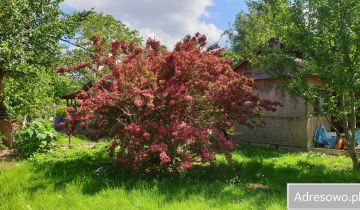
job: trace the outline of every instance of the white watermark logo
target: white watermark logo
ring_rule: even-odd
[[[320,208],[343,209],[349,209],[360,208],[360,184],[288,184],[287,201],[288,209],[316,209]]]
[[[358,194],[352,194],[350,198],[348,194],[311,194],[308,192],[304,194],[302,194],[298,192],[295,197],[294,202],[349,202],[353,203],[355,202],[359,202],[360,195],[360,191]]]

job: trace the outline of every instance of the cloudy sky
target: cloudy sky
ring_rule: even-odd
[[[168,47],[172,48],[176,42],[188,34],[193,34],[197,32],[207,35],[210,42],[216,42],[220,41],[224,44],[224,37],[221,41],[221,35],[224,30],[228,29],[230,23],[234,22],[236,14],[240,11],[246,11],[245,0],[65,0],[62,6],[65,11],[70,12],[76,10],[87,10],[93,8],[97,11],[112,15],[127,24],[130,28],[138,30],[143,37],[154,37],[158,39]]]

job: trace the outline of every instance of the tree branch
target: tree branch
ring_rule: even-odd
[[[65,39],[53,36],[50,36],[51,38],[56,39],[60,41],[62,41],[69,44],[82,49],[86,51],[94,53],[93,52],[93,51],[82,46],[77,44]]]

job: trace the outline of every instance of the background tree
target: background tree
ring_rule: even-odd
[[[122,40],[127,43],[133,42],[140,45],[142,41],[138,31],[129,29],[125,24],[111,16],[96,12],[90,11],[86,18],[79,23],[79,25],[75,31],[75,36],[70,40],[65,40],[64,44],[67,50],[63,54],[60,62],[57,66],[78,63],[91,60],[91,54],[94,50],[90,39],[95,35],[101,37],[101,42],[105,48],[110,48],[110,43],[114,40]],[[98,77],[95,73],[87,71],[70,72],[66,75],[58,75],[57,77],[56,96],[60,96],[72,92],[76,91],[89,82],[94,80]]]
[[[278,6],[284,4],[284,1],[270,0],[262,0],[258,1],[254,0],[246,1],[248,9],[248,12],[241,12],[237,14],[235,22],[230,29],[225,32],[226,35],[228,35],[231,45],[231,49],[230,51],[234,61],[238,62],[244,59],[250,59],[253,57],[257,50],[264,46],[271,38],[275,38],[276,35],[275,30],[276,30],[278,21],[273,20],[282,17],[277,14],[282,12],[280,11],[276,11],[282,7]]]
[[[322,99],[326,101],[322,106],[320,114],[327,117],[331,121],[340,125],[340,130],[333,126],[337,132],[344,131],[344,138],[351,158],[353,162],[353,168],[359,171],[360,165],[358,156],[355,151],[355,132],[357,125],[357,113],[360,103],[359,97],[360,93],[360,2],[355,0],[346,0],[342,1],[330,0],[317,1],[313,0],[295,0],[288,3],[274,5],[268,16],[275,17],[271,20],[276,27],[275,35],[284,45],[278,49],[262,49],[262,53],[258,55],[254,64],[283,79],[291,93],[302,97],[315,106],[317,101]],[[306,69],[298,69],[295,64],[294,56],[293,52],[298,52],[297,56],[303,59],[306,65]],[[315,85],[307,79],[308,74],[320,77],[320,85]]]
[[[71,17],[64,15],[60,10],[59,5],[62,0],[45,0],[41,1],[25,0],[4,0],[0,2],[0,115],[16,117],[26,113],[35,116],[39,116],[43,115],[48,111],[52,104],[54,91],[54,67],[60,55],[60,50],[59,39],[64,38],[72,34],[78,22],[87,13],[77,13]]]

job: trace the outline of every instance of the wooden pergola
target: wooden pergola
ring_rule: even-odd
[[[85,91],[87,92],[93,85],[93,83],[92,82],[88,82],[82,89],[82,90],[77,91],[73,93],[68,94],[63,96],[60,96],[60,99],[66,100],[67,104],[67,107],[73,106],[76,109],[77,108],[76,99],[77,96],[80,92]]]
[[[77,94],[81,92],[82,91],[78,91],[67,95],[62,96],[59,98],[66,100],[67,104],[67,108],[68,107],[72,106],[75,107],[77,106],[76,102],[76,98]]]

